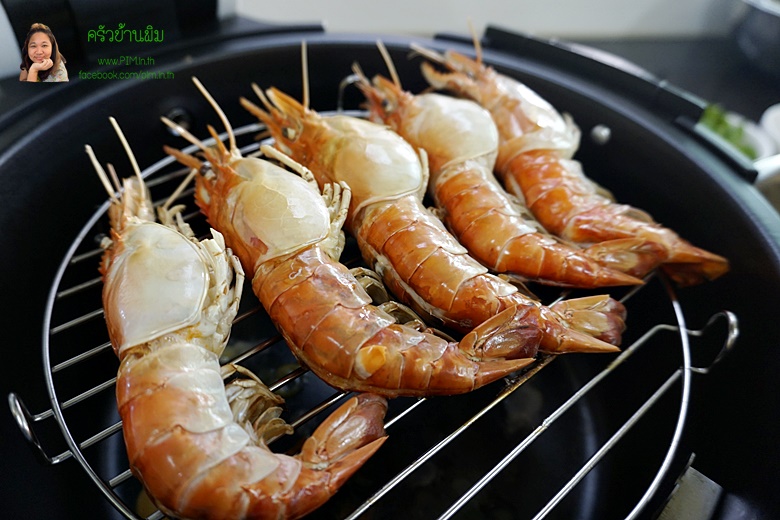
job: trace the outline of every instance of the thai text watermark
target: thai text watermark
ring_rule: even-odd
[[[102,53],[103,57],[96,58],[97,64],[101,70],[93,71],[79,70],[78,75],[79,79],[88,80],[122,80],[135,79],[139,80],[174,79],[176,75],[170,71],[147,70],[143,68],[154,68],[156,63],[154,58],[141,51],[136,55],[122,54],[118,51],[114,55]],[[87,42],[98,44],[108,42],[117,45],[118,49],[123,49],[123,45],[131,42],[162,43],[164,38],[164,31],[149,25],[142,29],[134,29],[126,28],[126,23],[118,23],[116,28],[107,29],[105,25],[99,25],[98,29],[88,30]],[[135,51],[137,46],[126,47],[131,52]]]
[[[159,43],[163,41],[164,37],[164,30],[160,29],[154,29],[153,25],[148,25],[143,29],[125,29],[126,23],[119,23],[116,29],[106,29],[105,25],[99,25],[97,30],[93,29],[88,31],[87,42],[114,42],[118,43],[127,42],[154,42]]]

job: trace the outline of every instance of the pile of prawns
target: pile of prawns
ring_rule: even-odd
[[[581,166],[571,158],[578,145],[577,128],[530,89],[480,63],[457,54],[415,49],[423,56],[449,70],[442,73],[425,61],[422,71],[433,87],[450,89],[461,97],[404,92],[382,44],[392,78],[368,78],[355,66],[356,85],[365,95],[370,120],[343,115],[322,115],[309,108],[306,77],[302,104],[274,87],[264,91],[252,84],[262,107],[242,98],[241,104],[264,123],[275,145],[261,145],[260,156],[242,157],[227,117],[203,85],[192,79],[219,116],[228,134],[227,147],[211,126],[212,148],[172,121],[162,120],[200,150],[196,155],[165,147],[195,177],[195,201],[212,228],[212,237],[198,241],[180,215],[181,207],[161,206],[156,219],[135,160],[116,122],[112,120],[137,174],[120,184],[112,168],[113,185],[88,146],[87,150],[110,197],[111,238],[103,243],[103,303],[111,342],[120,360],[117,398],[131,470],[163,513],[178,518],[299,518],[321,506],[385,441],[383,422],[388,397],[462,394],[526,368],[539,353],[616,352],[625,326],[626,308],[607,294],[570,299],[547,306],[525,291],[520,281],[587,289],[641,284],[648,273],[660,267],[682,286],[716,278],[728,270],[726,259],[693,246],[640,211],[614,202],[583,174]],[[245,273],[249,273],[252,289],[299,361],[333,387],[359,393],[326,419],[295,457],[271,453],[267,441],[291,430],[280,417],[282,401],[245,367],[219,364],[241,296]],[[352,235],[371,270],[347,268],[339,259],[346,243],[343,227]],[[381,281],[397,301],[372,298],[365,287]],[[422,204],[427,193],[437,208],[430,210]],[[458,341],[428,324],[457,333]]]

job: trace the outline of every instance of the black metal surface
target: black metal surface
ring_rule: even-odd
[[[778,408],[776,338],[770,328],[780,281],[780,218],[733,168],[695,138],[623,90],[612,90],[573,67],[564,70],[540,57],[514,54],[504,49],[487,49],[485,59],[529,84],[561,110],[570,112],[586,134],[597,123],[611,126],[613,139],[604,147],[585,139],[579,157],[591,177],[610,187],[621,200],[643,208],[701,246],[732,258],[733,271],[717,282],[684,290],[682,300],[692,326],[703,323],[713,311],[728,307],[743,319],[743,339],[728,364],[697,385],[686,445],[697,454],[697,468],[727,489],[735,501],[769,517],[779,512],[770,482],[780,461],[776,440],[779,426],[772,411]],[[157,119],[175,108],[186,110],[195,130],[219,122],[188,80],[194,74],[215,94],[235,126],[255,122],[237,103],[238,96],[251,96],[250,81],[300,95],[300,40],[308,39],[312,106],[321,110],[335,108],[338,84],[357,60],[368,74],[384,71],[372,36],[297,33],[229,41],[199,48],[190,61],[174,55],[164,65],[177,73],[172,81],[120,82],[99,87],[78,82],[61,91],[49,91],[27,120],[18,120],[1,136],[0,175],[4,188],[0,197],[2,290],[11,304],[4,317],[7,344],[13,348],[13,363],[3,363],[2,391],[18,391],[34,413],[47,408],[40,362],[40,319],[52,276],[74,236],[104,197],[82,147],[91,143],[103,160],[122,164],[124,155],[112,133],[107,130],[107,116],[117,117],[143,166],[161,157],[161,145],[181,146],[181,142],[167,133]],[[3,420],[3,459],[16,475],[3,490],[12,517],[46,518],[56,509],[62,518],[78,518],[104,507],[104,502],[74,464],[41,469],[10,420]],[[410,38],[385,38],[407,89],[417,92],[424,87],[415,62],[406,59]],[[615,518],[632,494],[608,484],[596,491],[595,518]],[[597,428],[607,427],[623,405],[615,398],[622,390],[619,384],[593,401]],[[568,358],[555,370],[574,373],[541,373],[536,384],[574,377],[603,361]],[[654,300],[642,304],[629,318],[628,340],[647,323],[656,323],[660,310]],[[486,431],[462,447],[462,453],[478,457],[492,441]],[[633,450],[615,455],[615,468],[647,467]],[[545,471],[536,467],[548,461],[538,461],[515,477],[524,483]],[[439,49],[457,45],[466,53],[471,47],[448,40],[416,40]],[[44,443],[57,452],[57,431],[45,435]],[[651,444],[652,426],[633,445]],[[348,107],[359,103],[357,92],[349,94]],[[496,487],[498,496],[520,492]],[[403,504],[409,495],[400,495],[393,499]]]
[[[780,80],[780,7],[775,3],[756,0],[742,0],[745,7],[744,14],[733,29],[735,41],[744,55],[755,68],[776,80]]]

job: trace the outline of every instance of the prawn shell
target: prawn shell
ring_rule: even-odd
[[[397,199],[409,194],[419,193],[425,190],[423,185],[424,173],[420,160],[413,147],[394,132],[388,132],[385,126],[361,119],[345,116],[331,116],[327,122],[344,137],[327,142],[323,146],[332,150],[324,150],[320,157],[332,157],[332,164],[325,171],[336,172],[336,177],[329,180],[333,182],[345,181],[352,191],[353,201],[362,201],[349,213],[356,214],[363,208],[377,201]],[[367,175],[366,172],[376,172],[377,168],[389,169],[388,173]]]
[[[409,118],[413,121],[403,130],[416,138],[413,141],[424,142],[433,169],[444,169],[451,163],[458,163],[483,156],[486,163],[492,165],[495,159],[499,141],[498,131],[488,111],[471,100],[459,99],[433,93],[417,95],[420,112],[425,114],[425,117]],[[448,164],[433,165],[437,157],[446,158]]]
[[[320,195],[314,187],[304,180],[271,163],[255,158],[245,158],[235,162],[236,173],[249,182],[240,183],[229,195],[228,205],[234,208],[232,219],[235,230],[244,242],[257,246],[256,266],[276,257],[287,255],[309,245],[319,242],[329,234],[330,218],[327,208],[322,204]]]
[[[207,263],[194,244],[177,232],[160,224],[138,220],[131,222],[121,237],[104,285],[103,300],[107,325],[117,354],[130,347],[143,344],[163,335],[194,324],[199,320],[203,304],[207,295],[209,277]]]

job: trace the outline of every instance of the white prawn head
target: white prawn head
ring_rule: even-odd
[[[333,197],[333,186],[321,194],[311,173],[304,169],[304,178],[267,160],[251,157],[231,161],[229,166],[215,166],[220,171],[215,178],[209,173],[205,178],[197,178],[196,201],[211,222],[230,222],[232,227],[230,235],[238,240],[230,240],[234,250],[248,270],[255,271],[260,265],[278,258],[286,257],[313,245],[325,242],[322,247],[337,259],[344,246],[344,235],[340,228],[343,218],[335,224],[332,217],[340,211],[338,196]],[[223,219],[222,212],[230,212],[229,218]]]
[[[411,138],[412,142],[424,143],[434,169],[443,170],[450,164],[462,163],[467,160],[478,160],[492,169],[498,152],[499,138],[497,129],[489,112],[473,101],[455,98],[435,93],[420,94],[414,98],[414,110],[419,116],[405,119],[403,133]],[[434,158],[443,158],[447,163],[433,166]]]
[[[103,244],[106,249],[102,268],[104,278],[103,301],[107,325],[114,349],[120,360],[134,347],[145,345],[160,338],[178,335],[184,340],[204,347],[219,356],[227,340],[240,297],[241,283],[231,288],[234,268],[239,269],[236,276],[244,277],[237,262],[226,254],[224,238],[213,230],[213,239],[199,242],[193,238],[189,227],[178,218],[176,209],[161,214],[166,226],[146,219],[150,213],[143,205],[139,205],[135,215],[126,215],[119,232],[113,232],[111,241]],[[135,183],[135,179],[127,179],[125,185]]]

